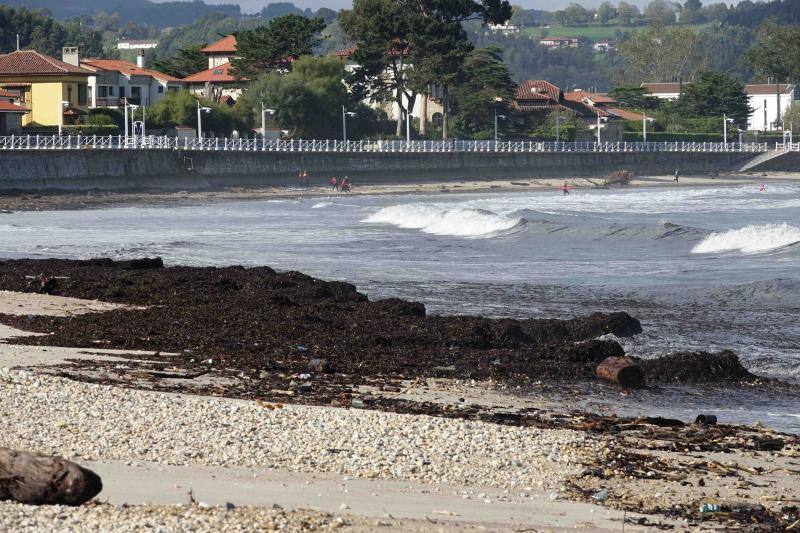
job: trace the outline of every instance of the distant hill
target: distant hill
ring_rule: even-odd
[[[147,0],[105,0],[101,2],[97,0],[0,0],[5,5],[22,6],[32,9],[46,9],[57,19],[66,19],[88,14],[94,14],[100,11],[118,14],[122,23],[132,21],[162,28],[187,24],[213,13],[222,13],[228,16],[237,17],[241,15],[240,6],[231,4],[221,4],[209,5],[200,0],[186,2],[182,1],[176,1],[157,3]]]

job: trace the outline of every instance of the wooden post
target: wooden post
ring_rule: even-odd
[[[65,459],[2,448],[0,448],[0,501],[9,500],[31,505],[53,504],[74,506],[83,504],[98,494],[102,489],[102,479],[93,472]]]

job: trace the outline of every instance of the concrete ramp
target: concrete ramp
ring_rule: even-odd
[[[794,151],[788,151],[776,150],[759,154],[743,165],[739,170],[741,172],[762,172],[766,171],[785,172],[800,171],[800,152]]]

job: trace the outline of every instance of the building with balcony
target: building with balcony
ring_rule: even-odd
[[[93,73],[74,64],[53,58],[34,50],[21,50],[0,56],[0,87],[16,97],[16,105],[27,110],[22,117],[22,125],[55,126],[72,122],[76,117],[87,112],[89,103],[88,92],[88,79]],[[64,48],[65,56],[77,59],[77,50],[72,48]]]
[[[145,68],[143,64],[143,54],[137,57],[137,64],[121,60],[95,59],[88,59],[80,61],[81,67],[93,73],[89,80],[90,107],[120,107],[126,102],[136,105],[151,106],[157,103],[169,92],[179,90],[186,86],[181,80],[157,71]]]

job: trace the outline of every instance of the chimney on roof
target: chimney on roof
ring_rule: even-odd
[[[78,47],[62,47],[62,61],[71,65],[76,66],[80,66],[79,52]]]
[[[142,68],[144,68],[145,59],[144,56],[144,50],[140,49],[137,53],[136,61],[137,67]]]

